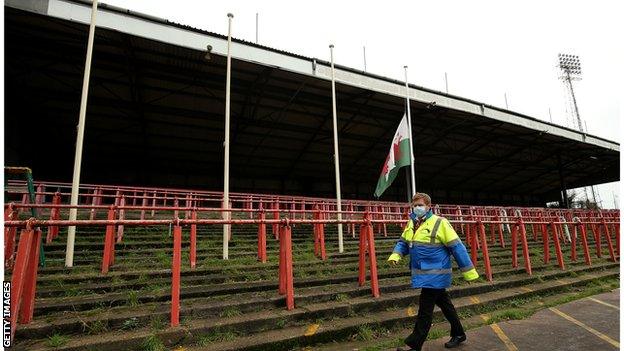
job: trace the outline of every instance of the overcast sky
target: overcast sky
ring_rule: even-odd
[[[445,91],[444,75],[447,71],[450,93],[505,108],[505,93],[509,109],[548,121],[550,108],[553,122],[573,128],[566,106],[565,91],[558,77],[557,53],[580,55],[583,77],[574,85],[580,114],[590,134],[621,142],[621,117],[623,112],[622,65],[624,61],[624,25],[621,20],[622,8],[616,2],[596,1],[403,1],[285,1],[115,0],[104,0],[103,2],[222,34],[227,34],[227,12],[234,13],[233,37],[255,42],[256,13],[259,14],[259,44],[307,56],[329,60],[329,43],[335,44],[335,63],[363,70],[363,45],[366,49],[367,71],[387,77],[404,80],[403,65],[409,65],[409,82],[432,89]],[[619,182],[597,187],[605,208],[613,208],[615,194],[619,206]]]

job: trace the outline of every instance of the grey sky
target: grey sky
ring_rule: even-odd
[[[366,46],[367,70],[372,73],[403,80],[403,65],[409,65],[409,83],[444,91],[444,72],[448,72],[449,92],[505,108],[505,92],[508,99],[509,109],[548,121],[550,107],[553,122],[572,127],[565,108],[566,104],[564,92],[556,67],[558,52],[580,55],[584,79],[575,83],[580,115],[586,123],[590,134],[620,142],[622,106],[621,66],[624,61],[624,26],[620,18],[622,11],[617,2],[545,1],[383,1],[319,1],[313,2],[291,1],[216,1],[107,0],[103,2],[223,34],[227,32],[227,12],[234,13],[233,37],[255,42],[255,15],[259,12],[259,43],[268,46],[308,56],[329,60],[328,43],[335,44],[335,62],[363,70],[363,46]],[[619,197],[619,182],[598,186],[604,207],[613,207],[613,192]]]

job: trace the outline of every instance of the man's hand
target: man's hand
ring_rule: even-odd
[[[401,259],[401,255],[397,253],[392,253],[388,259],[387,261],[391,263],[389,264],[396,265],[399,260]]]

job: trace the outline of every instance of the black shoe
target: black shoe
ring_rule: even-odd
[[[461,336],[457,336],[451,337],[451,339],[449,341],[444,344],[445,348],[453,348],[459,346],[460,343],[465,341],[466,340],[466,336],[465,334]]]
[[[411,346],[408,346],[404,347],[399,347],[395,350],[398,351],[421,351],[415,348],[409,347]]]

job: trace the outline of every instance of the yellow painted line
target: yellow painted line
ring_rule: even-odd
[[[496,323],[494,323],[489,325],[490,327],[494,332],[497,336],[503,343],[506,347],[508,351],[518,351],[518,349],[515,345],[509,338]],[[480,316],[486,323],[490,318],[488,314],[481,314]]]
[[[499,338],[505,345],[508,351],[518,351],[518,349],[515,345],[507,336],[497,324],[491,324],[490,326],[495,333],[496,333]]]
[[[414,308],[410,306],[411,307],[408,307],[407,311],[407,315],[410,317],[416,316],[416,312]]]
[[[591,297],[588,297],[588,299],[601,304],[615,309],[617,310],[621,310],[620,309],[619,307],[602,301]]]
[[[479,298],[474,296],[470,296],[470,300],[474,303],[480,303],[480,302]]]
[[[320,326],[319,324],[310,324],[306,329],[306,330],[304,334],[306,336],[311,336],[315,334],[318,330]]]
[[[533,292],[534,290],[530,288],[526,287],[520,287],[520,289],[526,292]]]
[[[592,328],[570,316],[551,306],[550,310],[567,320],[583,328],[619,349],[620,345],[618,341],[612,339],[606,335]]]

